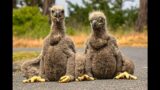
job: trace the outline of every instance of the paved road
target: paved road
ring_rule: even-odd
[[[112,80],[114,79],[103,80],[87,81],[79,82],[61,83],[54,82],[36,83],[23,84],[22,81],[24,79],[22,76],[21,72],[17,72],[13,73],[13,90],[147,90],[148,83],[147,76],[148,78],[147,71],[148,73],[147,68],[147,48],[135,48],[128,47],[124,48],[121,48],[122,52],[127,56],[132,59],[135,64],[136,69],[135,70],[135,74],[138,78],[138,80]],[[25,49],[23,49],[15,49],[12,51],[21,51]],[[83,51],[83,49],[78,49],[79,52]],[[41,50],[39,49],[33,49],[39,51]],[[32,51],[32,49],[27,49],[30,51]]]

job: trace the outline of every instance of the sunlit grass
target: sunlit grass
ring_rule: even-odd
[[[129,46],[134,47],[147,47],[148,39],[147,35],[147,31],[145,31],[141,33],[132,32],[124,33],[118,33],[120,32],[116,33],[110,32],[112,35],[116,37],[118,45],[121,47]],[[29,48],[36,47],[41,47],[42,45],[43,40],[42,38],[40,39],[23,38],[18,38],[14,36],[13,39],[13,45],[14,49],[16,46],[16,48],[21,47]],[[39,54],[39,52],[14,52],[13,55],[13,61],[23,60],[28,59],[36,58]],[[76,47],[79,48],[79,47],[84,48],[86,40],[89,36],[89,34],[83,33],[79,33],[79,34],[71,36],[70,37],[74,42]]]
[[[147,33],[129,33],[131,34],[121,35],[115,35],[117,38],[118,44],[121,46],[126,46],[139,47],[147,47],[148,40],[147,42],[148,38],[147,40]]]
[[[22,52],[13,52],[13,61],[23,60],[27,59],[31,59],[37,57],[38,56],[40,52],[26,52],[22,51],[24,52],[20,51]]]
[[[125,46],[140,47],[147,47],[148,39],[147,35],[147,31],[141,32],[143,33],[138,33],[133,31],[127,32],[125,32],[121,30],[120,30],[116,32],[110,32],[111,34],[117,38],[118,45],[121,46]],[[15,48],[22,47],[27,48],[38,47],[42,47],[43,39],[43,38],[38,39],[24,38],[17,38],[15,35],[13,38],[13,47]],[[73,35],[69,35],[69,37],[73,40],[76,47],[84,47],[84,45],[86,41],[86,40],[89,36],[90,35],[83,32],[80,32],[80,33]]]
[[[13,47],[15,48],[22,47],[26,48],[33,47],[42,47],[43,39],[42,38],[38,39],[24,38],[18,38],[14,36],[13,39]]]
[[[117,32],[111,32],[111,34],[115,36],[117,39],[118,45],[122,47],[124,46],[139,47],[147,47],[148,42],[148,38],[147,31],[145,28],[143,32],[136,32],[132,29],[134,28],[128,28],[130,29],[125,31],[122,29],[117,30]]]

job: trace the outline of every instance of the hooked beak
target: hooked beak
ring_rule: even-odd
[[[58,18],[56,18],[57,22],[59,22],[61,20]]]
[[[57,18],[61,17],[59,10],[58,12],[57,10],[54,14],[55,17]]]
[[[92,22],[92,26],[95,27],[96,26],[96,22],[98,21],[94,20]]]

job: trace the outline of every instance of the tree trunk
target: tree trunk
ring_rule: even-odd
[[[38,0],[32,0],[31,2],[31,6],[34,6],[38,4]]]
[[[31,2],[27,0],[24,0],[27,6],[31,6]]]
[[[49,7],[51,7],[51,5],[55,4],[55,0],[44,0],[43,5],[43,13],[44,15],[48,15],[49,13]]]
[[[34,6],[42,4],[42,0],[24,0],[28,7],[29,6]]]
[[[13,4],[12,8],[16,8],[16,0],[13,0],[12,3]]]
[[[55,4],[55,0],[44,0],[43,5],[43,15],[48,15],[49,17],[49,23],[51,23],[51,20],[49,12],[49,7],[50,7]]]
[[[138,16],[136,23],[135,30],[137,32],[142,32],[143,30],[144,25],[147,25],[147,14],[148,4],[147,6],[148,2],[147,0],[140,0],[140,8]]]

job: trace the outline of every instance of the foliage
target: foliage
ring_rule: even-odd
[[[107,22],[109,30],[114,32],[119,29],[127,30],[129,31],[130,30],[129,28],[134,26],[134,23],[137,18],[137,8],[135,8],[124,10],[122,8],[123,4],[123,0],[114,0],[114,3],[113,0],[82,0],[83,4],[83,6],[80,6],[76,4],[70,3],[72,2],[67,1],[69,8],[68,6],[69,14],[70,14],[68,18],[67,16],[65,20],[66,24],[66,33],[69,35],[76,35],[80,33],[84,33],[88,35],[91,32],[88,18],[88,14],[92,11],[96,10],[100,10],[104,12],[107,17]],[[38,7],[39,6],[27,6],[19,9],[13,9],[13,35],[17,37],[30,38],[43,38],[48,34],[50,29],[50,25],[48,21],[48,16],[43,16]]]
[[[137,17],[137,13],[138,13],[136,8],[133,7],[133,8],[125,10],[122,9],[124,1],[122,0],[113,0],[115,1],[111,0],[82,0],[82,1],[84,5],[85,6],[79,6],[78,4],[74,4],[69,1],[67,1],[69,8],[68,8],[70,15],[68,25],[72,25],[73,27],[73,28],[84,25],[89,25],[88,16],[88,15],[91,11],[98,10],[103,11],[105,14],[107,18],[108,25],[113,29],[111,30],[114,30],[120,26],[126,26],[128,27],[133,26],[135,21]]]
[[[38,7],[31,7],[27,6],[29,7],[25,7],[18,9],[14,9],[13,12],[13,35],[19,36],[28,37],[32,36],[34,38],[45,37],[48,33],[50,29],[49,23],[48,22],[48,18],[47,16],[43,16],[39,10]]]

